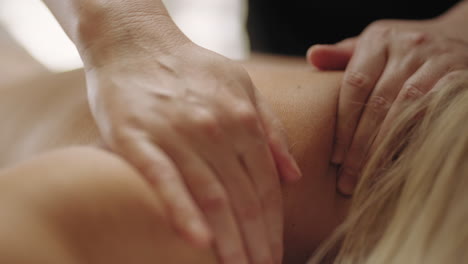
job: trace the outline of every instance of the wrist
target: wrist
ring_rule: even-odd
[[[438,17],[434,18],[434,26],[441,32],[445,35],[451,38],[460,39],[460,40],[468,42],[468,34],[466,31],[466,26],[468,22],[468,1],[461,1],[461,2],[443,14]]]
[[[140,54],[150,53],[154,55],[171,53],[176,48],[190,41],[176,26],[165,10],[160,10],[154,7],[148,6],[130,9],[124,11],[116,4],[107,5],[103,4],[97,7],[95,6],[82,9],[74,40],[86,67],[98,67],[128,56],[134,57]]]

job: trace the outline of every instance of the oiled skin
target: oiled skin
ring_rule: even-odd
[[[22,182],[31,184],[35,181],[42,187],[34,193],[52,206],[30,219],[38,218],[49,225],[52,235],[44,231],[45,240],[66,241],[62,247],[60,243],[51,243],[52,251],[70,261],[86,258],[88,263],[127,263],[131,256],[139,254],[138,264],[157,260],[163,263],[188,263],[188,259],[194,263],[210,263],[215,259],[210,250],[198,251],[189,248],[172,233],[167,225],[157,216],[147,220],[148,215],[158,214],[157,197],[152,196],[149,188],[126,163],[107,153],[89,148],[68,149],[74,145],[98,145],[100,141],[96,127],[88,109],[84,76],[81,70],[62,74],[52,74],[6,87],[0,88],[0,118],[2,125],[0,132],[0,167],[12,167],[0,176],[0,185],[10,190],[3,195],[10,198],[0,200],[13,201],[20,197]],[[285,127],[293,155],[297,160],[305,177],[297,184],[283,186],[285,223],[285,263],[303,263],[316,246],[343,219],[349,201],[336,193],[335,171],[329,165],[334,129],[338,89],[341,78],[341,73],[321,73],[315,72],[302,63],[294,60],[273,58],[246,62],[245,65],[256,86],[271,105]],[[80,229],[98,231],[76,234],[76,219],[65,220],[47,210],[66,211],[80,220]],[[66,177],[78,184],[67,185],[68,191],[58,191],[60,183],[56,184],[58,177]],[[120,235],[140,246],[136,248],[129,248],[119,243],[113,243]],[[59,154],[55,153],[41,157],[41,162],[35,161],[37,154],[60,148]],[[84,192],[94,200],[69,199]],[[158,227],[141,230],[144,225],[139,220],[151,226],[155,223],[160,223]],[[116,173],[116,167],[123,167],[118,172],[124,180],[107,175]],[[143,203],[147,206],[137,211],[131,203]],[[20,198],[28,206],[22,208],[34,208],[28,198]],[[92,249],[87,249],[86,241],[97,241]],[[26,159],[33,159],[25,163],[13,164]],[[99,243],[98,235],[107,238]],[[102,168],[107,164],[114,168]],[[107,210],[116,212],[108,215]],[[40,245],[47,248],[47,242]],[[69,250],[78,252],[71,255]],[[50,172],[57,171],[60,176]],[[83,174],[83,165],[87,169]],[[131,207],[132,213],[126,213]],[[116,225],[108,225],[109,221]]]

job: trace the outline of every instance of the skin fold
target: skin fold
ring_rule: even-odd
[[[0,166],[5,168],[0,174],[1,187],[9,191],[2,192],[2,203],[9,204],[5,213],[18,227],[30,226],[43,240],[24,234],[27,243],[14,244],[10,247],[34,247],[37,243],[68,263],[85,258],[88,263],[135,263],[133,258],[138,255],[138,263],[148,263],[157,260],[167,263],[214,263],[215,253],[210,250],[199,250],[191,248],[171,230],[159,205],[158,199],[132,167],[112,154],[98,149],[101,143],[96,126],[90,113],[87,101],[84,76],[81,70],[58,74],[49,74],[0,89],[0,120],[2,120]],[[303,178],[299,183],[282,186],[284,205],[284,231],[285,251],[284,263],[304,263],[313,250],[345,217],[349,200],[336,193],[336,171],[330,164],[339,84],[341,80],[341,73],[317,72],[307,67],[304,62],[294,59],[270,57],[258,57],[243,63],[258,90],[278,116],[287,135],[291,151],[303,174]],[[12,239],[12,233],[0,226],[0,232],[6,233],[0,247]],[[41,186],[31,191],[27,186]],[[93,247],[89,248],[89,241],[93,241]],[[34,253],[41,254],[38,248]]]

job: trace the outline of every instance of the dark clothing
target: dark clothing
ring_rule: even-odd
[[[254,51],[260,52],[302,56],[312,44],[326,44],[335,43],[345,38],[359,35],[365,27],[375,20],[384,19],[427,19],[440,15],[458,2],[459,0],[392,0],[382,1],[376,0],[370,1],[354,0],[249,0],[249,11],[248,28],[252,49]]]

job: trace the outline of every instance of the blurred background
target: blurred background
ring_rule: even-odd
[[[388,1],[358,0],[354,1],[342,0],[315,1],[310,0],[163,0],[176,23],[195,43],[233,59],[247,59],[250,51],[257,55],[261,53],[304,57],[310,45],[335,43],[349,37],[357,36],[372,22],[379,19],[428,19],[439,15],[461,0],[428,1],[424,0],[394,0]],[[2,40],[2,26],[36,59],[48,69],[54,71],[70,70],[81,66],[81,62],[73,44],[68,39],[41,0],[0,0],[0,40]],[[15,62],[16,55],[9,54],[10,63]]]
[[[246,0],[163,0],[171,15],[183,32],[197,44],[233,59],[246,59],[249,54],[249,47],[247,33],[245,27],[247,16],[247,7]],[[51,71],[65,71],[80,68],[82,64],[74,45],[68,38],[41,0],[0,0],[0,26],[4,27],[32,56]]]

